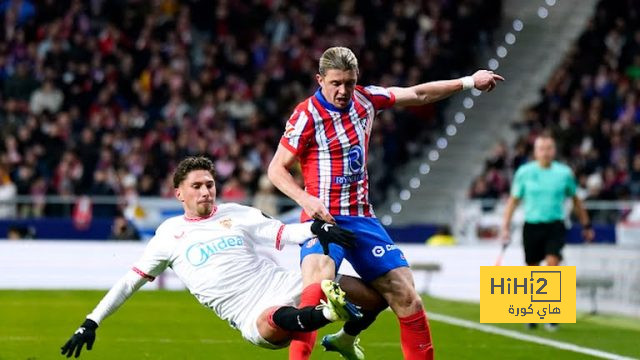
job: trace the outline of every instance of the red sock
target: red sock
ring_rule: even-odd
[[[293,339],[289,347],[289,360],[309,360],[317,335],[317,331],[311,332],[299,332],[293,333]],[[320,283],[315,283],[306,287],[302,292],[299,307],[300,308],[307,306],[314,306],[319,304],[321,299],[326,299],[326,298],[321,288]]]
[[[398,318],[400,323],[401,343],[405,360],[434,360],[434,352],[428,322],[424,311],[421,311],[412,315],[402,318]]]

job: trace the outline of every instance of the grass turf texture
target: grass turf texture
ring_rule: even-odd
[[[82,350],[81,359],[230,359],[287,359],[287,350],[265,350],[252,345],[242,339],[240,334],[203,307],[188,292],[142,291],[136,294],[98,329],[93,351]],[[59,349],[105,293],[104,291],[0,291],[0,360],[27,359],[62,359]],[[587,355],[566,351],[438,322],[430,322],[438,359],[589,359]],[[578,315],[577,324],[561,324],[559,331],[550,334],[540,327],[533,331],[526,331],[523,324],[505,324],[500,327],[632,357],[640,357],[640,320],[619,317]],[[380,315],[375,323],[363,334],[362,341],[368,359],[401,359],[398,325],[394,315],[387,311]],[[425,297],[426,310],[473,321],[479,321],[479,304],[449,301]],[[318,343],[311,359],[339,359],[335,353],[324,353]],[[321,330],[318,340],[325,334],[338,329],[339,325],[333,324]]]

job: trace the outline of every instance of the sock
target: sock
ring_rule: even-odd
[[[289,360],[309,360],[317,335],[317,331],[312,331],[310,332],[296,332],[292,334],[293,338],[289,348]],[[321,288],[320,283],[315,283],[308,286],[303,290],[299,307],[314,306],[314,307],[319,304],[321,299],[325,299],[325,296]]]
[[[326,318],[321,309],[317,309],[311,305],[300,309],[289,306],[283,306],[278,309],[272,314],[271,319],[273,323],[284,330],[298,332],[307,332],[316,330],[330,322]]]
[[[420,311],[412,315],[406,317],[398,318],[400,323],[401,345],[405,360],[433,360],[434,356],[434,352],[428,322],[425,314],[423,310]]]
[[[367,328],[374,322],[376,318],[380,311],[373,311],[361,310],[362,315],[363,314],[362,318],[355,320],[350,320],[345,323],[343,328],[345,334],[352,336],[354,339],[359,333]]]
[[[346,332],[344,328],[338,332],[332,335],[334,336],[336,342],[343,346],[347,346],[353,344],[357,337],[357,335],[351,335]]]

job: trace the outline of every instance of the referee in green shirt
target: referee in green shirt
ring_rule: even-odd
[[[563,206],[566,199],[571,198],[573,202],[573,207],[583,228],[583,237],[589,243],[594,237],[588,215],[583,206],[582,202],[576,195],[576,181],[571,169],[567,166],[554,160],[556,151],[554,139],[548,135],[541,135],[534,142],[534,156],[535,160],[522,166],[516,171],[504,217],[501,232],[502,241],[508,242],[511,219],[514,211],[520,202],[524,202],[525,220],[523,231],[523,242],[526,264],[530,266],[538,266],[543,259],[549,267],[559,265],[562,258],[561,251],[565,243],[566,228],[564,222],[565,216]]]

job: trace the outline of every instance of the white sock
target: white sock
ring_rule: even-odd
[[[335,313],[327,306],[323,306],[322,308],[322,312],[325,318],[330,321],[333,322],[337,321],[339,319]]]
[[[350,335],[345,332],[343,328],[342,328],[334,335],[337,341],[344,345],[346,345],[353,344],[357,337],[357,336]]]

